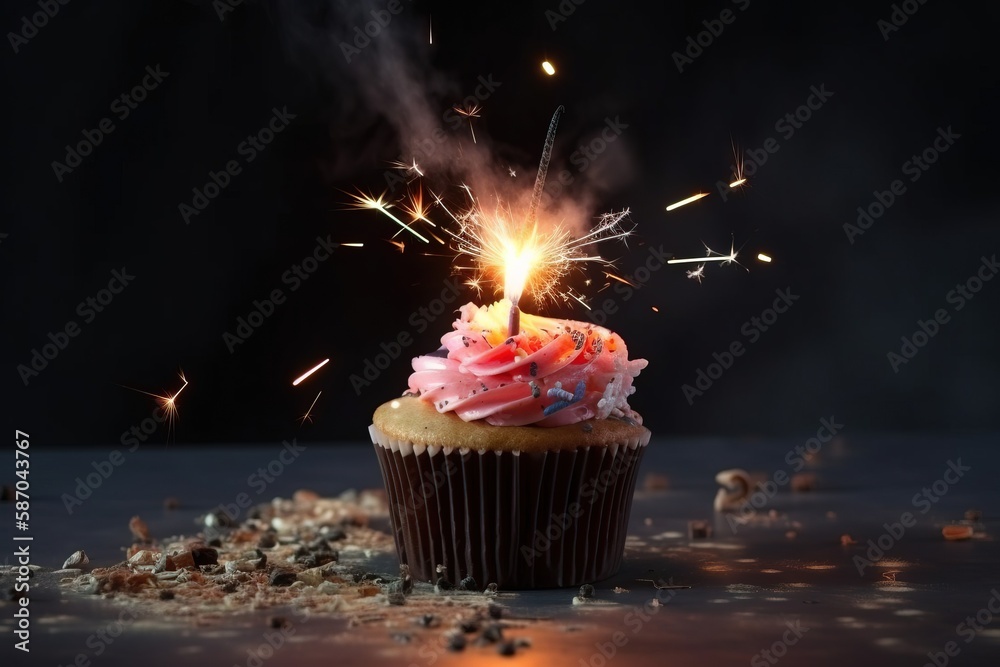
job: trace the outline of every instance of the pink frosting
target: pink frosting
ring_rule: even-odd
[[[439,412],[453,411],[465,421],[482,420],[497,426],[529,425],[554,426],[576,423],[587,419],[624,418],[642,424],[642,418],[629,407],[627,399],[635,390],[631,382],[647,364],[645,359],[629,360],[626,346],[621,337],[605,328],[592,324],[568,320],[557,320],[522,313],[520,333],[510,338],[506,334],[510,303],[505,300],[481,308],[471,303],[462,307],[452,330],[441,338],[442,348],[437,353],[414,358],[409,390],[433,404]]]

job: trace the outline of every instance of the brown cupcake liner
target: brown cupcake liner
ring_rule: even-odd
[[[391,438],[371,425],[370,431],[380,464],[391,509],[390,516],[399,559],[418,580],[436,581],[442,576],[455,585],[470,575],[481,589],[494,582],[503,590],[575,586],[611,577],[620,568],[639,464],[649,437],[625,443],[538,452],[500,452],[460,448],[424,447]],[[443,576],[437,572],[438,564],[447,568]]]

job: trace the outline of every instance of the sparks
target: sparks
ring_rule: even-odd
[[[457,233],[449,231],[454,240],[453,248],[459,255],[470,258],[472,266],[457,268],[476,271],[476,281],[503,285],[505,296],[512,300],[528,290],[538,302],[550,299],[558,294],[557,286],[567,274],[582,262],[594,262],[610,266],[611,262],[588,250],[601,241],[626,238],[632,233],[621,226],[629,214],[628,210],[602,215],[595,226],[587,233],[575,238],[566,227],[559,225],[543,230],[538,223],[526,228],[507,206],[499,203],[493,212],[487,213],[478,208],[471,211]]]
[[[331,359],[327,358],[312,368],[296,379],[292,382],[292,386],[297,386],[317,371],[328,363]]]
[[[432,16],[433,15],[429,16],[429,44],[433,46],[433,25]]]
[[[381,194],[377,199],[359,190],[358,194],[347,193],[353,197],[355,201],[352,206],[359,209],[370,209],[379,211],[391,219],[399,225],[405,230],[408,231],[425,243],[429,243],[428,239],[420,234],[415,230],[388,211],[390,205],[383,201],[385,193]]]
[[[704,197],[708,196],[709,193],[699,193],[680,201],[670,205],[666,207],[666,211],[671,211],[688,204],[698,200]]]
[[[652,311],[658,313],[659,313],[659,311],[658,307],[654,306],[651,306]]]
[[[390,166],[408,173],[415,174],[414,178],[426,176],[424,173],[419,167],[414,158],[410,164],[399,161],[394,161],[390,162]]]
[[[713,250],[708,245],[704,245],[707,253],[705,257],[701,257],[674,259],[667,260],[667,264],[698,263],[703,263],[713,261],[718,261],[727,264],[736,260],[738,253],[734,248],[734,245],[731,245],[730,253],[724,255]]]
[[[548,61],[543,61],[541,65],[542,68],[547,75],[551,76],[555,74],[555,69],[553,65]]]
[[[764,262],[769,263],[773,260],[772,259],[771,257],[763,253],[759,253],[757,256],[757,260]]]
[[[364,243],[358,242],[360,243],[341,243],[338,245],[345,247],[352,247],[359,248],[364,247]]]
[[[321,390],[316,396],[308,409],[305,414],[301,416],[300,421],[300,425],[304,425],[306,420],[313,424],[313,420],[311,416],[311,413],[315,405],[322,393]]]
[[[401,241],[387,240],[387,242],[393,245],[398,248],[399,252],[402,253],[405,251],[405,243]]]
[[[508,167],[508,172],[510,177],[515,178],[516,178],[516,172],[514,168],[510,167]]]
[[[179,396],[188,385],[184,372],[180,371],[178,374],[183,384],[173,395],[159,395],[144,391],[127,387],[126,388],[155,398],[159,404],[161,409],[165,415],[168,426],[168,438],[173,429],[174,423],[178,415],[176,401]]]
[[[733,189],[746,183],[747,180],[744,175],[744,162],[737,145],[731,141],[734,156],[733,177],[733,181],[729,183],[729,187]]]
[[[410,193],[409,198],[410,204],[401,204],[400,207],[404,211],[412,218],[411,223],[422,221],[436,228],[436,226],[426,215],[429,209],[424,205],[422,189],[418,187],[415,193]]]
[[[478,105],[471,105],[466,107],[462,107],[456,106],[452,108],[460,115],[467,117],[469,120],[469,125],[473,140],[477,144],[472,121],[473,118],[480,118],[481,107]]]
[[[638,289],[638,286],[626,279],[610,272],[605,272],[605,276],[609,278],[617,281],[634,288]]]
[[[701,264],[695,269],[686,271],[686,275],[688,279],[692,279],[697,280],[700,285],[704,277],[704,273],[705,265]]]

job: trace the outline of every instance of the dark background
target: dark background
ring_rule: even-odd
[[[703,284],[685,277],[687,266],[662,268],[607,321],[648,362],[632,403],[656,434],[809,434],[831,414],[851,432],[988,432],[1000,427],[996,386],[1000,357],[996,344],[1000,281],[990,282],[958,313],[945,295],[1000,249],[995,203],[997,80],[991,47],[997,9],[928,2],[885,40],[876,23],[892,14],[891,3],[750,3],[744,12],[734,2],[652,5],[588,0],[553,29],[545,13],[560,3],[409,3],[348,65],[338,45],[389,3],[347,9],[333,2],[243,3],[221,17],[211,2],[77,2],[63,6],[16,54],[5,39],[5,189],[0,233],[5,421],[43,443],[113,444],[151,414],[155,401],[124,386],[156,393],[176,392],[180,368],[189,379],[174,434],[158,427],[149,443],[363,440],[373,408],[405,390],[411,355],[434,349],[452,319],[445,314],[419,335],[407,318],[439,294],[454,262],[448,256],[424,257],[409,239],[404,254],[386,241],[398,228],[374,212],[345,210],[354,186],[377,193],[385,189],[384,171],[416,137],[399,134],[414,119],[435,118],[450,138],[439,153],[469,144],[469,127],[452,128],[441,115],[476,89],[480,75],[500,82],[474,128],[498,166],[515,165],[519,184],[529,188],[549,118],[557,105],[566,105],[549,176],[570,169],[575,183],[564,195],[589,204],[592,214],[630,207],[636,228],[628,250],[613,244],[601,249],[627,275],[646,260],[649,245],[686,257],[737,245],[743,267],[708,265]],[[680,389],[741,335],[742,325],[770,305],[779,287],[801,298],[691,406]],[[770,136],[780,145],[740,193],[723,202],[714,185],[730,178],[734,144],[757,151]],[[940,307],[953,317],[914,359],[894,373],[886,356]],[[294,293],[280,277],[329,234],[334,241],[365,242],[364,249],[340,248]],[[177,208],[231,159],[240,160],[244,170],[188,225]],[[231,355],[221,337],[276,287],[289,298]],[[897,177],[908,190],[852,245],[842,227]],[[60,183],[50,166],[106,116],[117,128]],[[82,331],[26,387],[16,369],[72,319]],[[404,330],[416,340],[358,396],[349,379]],[[92,323],[83,324],[76,305],[99,291],[121,266],[137,277]],[[671,57],[728,7],[737,18],[680,74]],[[577,146],[598,136],[609,116],[629,127],[583,174],[568,160]],[[115,118],[108,105],[157,65],[170,74],[125,120]],[[949,126],[962,137],[911,185],[900,167]],[[297,116],[250,165],[236,147],[268,122],[276,106]],[[821,85],[835,94],[786,140],[774,126]],[[19,31],[34,2],[4,2],[0,28]],[[528,311],[585,320],[580,306],[528,303]],[[291,379],[327,356],[332,361],[302,386],[293,389]],[[601,271],[573,285],[598,303]],[[670,214],[663,207],[700,190],[712,195]],[[312,424],[297,421],[320,390]],[[547,57],[559,71],[550,79],[538,67]],[[400,84],[399,61],[417,74]],[[769,266],[754,259],[761,250],[775,257]],[[492,301],[466,290],[461,301]],[[426,44],[431,15],[435,44]]]

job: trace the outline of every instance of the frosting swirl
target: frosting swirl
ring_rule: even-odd
[[[452,330],[441,337],[442,348],[434,353],[414,358],[408,389],[434,405],[438,412],[452,411],[465,421],[482,420],[497,426],[529,425],[556,426],[571,424],[588,419],[627,418],[641,424],[642,418],[629,407],[627,399],[635,390],[631,382],[648,363],[645,359],[629,360],[625,343],[620,336],[603,327],[571,320],[558,320],[521,313],[519,334],[511,337],[506,336],[510,302],[505,299],[489,306],[480,307],[470,303],[462,307]]]

